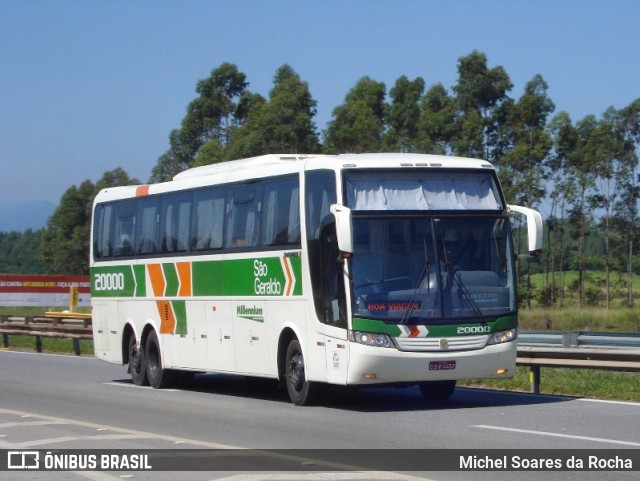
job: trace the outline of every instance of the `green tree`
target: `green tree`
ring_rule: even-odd
[[[588,115],[576,124],[577,139],[576,148],[569,158],[568,168],[573,184],[572,208],[569,213],[570,224],[576,229],[577,245],[578,283],[577,287],[580,309],[584,304],[584,278],[585,272],[586,238],[588,234],[588,225],[592,222],[593,214],[589,200],[594,191],[596,175],[594,170],[593,151],[593,133],[597,127],[597,119],[592,115]]]
[[[504,189],[507,200],[526,206],[534,207],[540,202],[544,195],[543,179],[544,169],[543,163],[549,153],[552,144],[551,139],[546,130],[547,116],[556,108],[547,95],[548,85],[540,75],[536,75],[531,81],[526,84],[524,94],[511,108],[503,130],[508,130],[510,148],[501,157],[499,168],[500,179]]]
[[[638,235],[638,225],[640,224],[638,216],[638,201],[640,197],[640,189],[637,176],[638,168],[638,153],[640,149],[640,97],[626,107],[622,109],[620,113],[624,138],[627,144],[629,163],[626,175],[620,181],[620,198],[615,207],[615,220],[618,224],[626,245],[627,306],[632,309],[634,303],[633,292],[633,264],[634,252]]]
[[[0,273],[17,274],[47,274],[47,269],[40,256],[40,248],[42,241],[43,229],[35,231],[28,229],[23,232],[0,232]]]
[[[301,80],[298,74],[288,65],[283,65],[275,72],[273,89],[271,89],[268,102],[253,102],[253,108],[249,109],[245,123],[235,131],[229,150],[231,158],[240,158],[272,153],[316,153],[320,151],[320,146],[313,118],[316,114],[316,107],[317,103],[312,97],[308,87],[308,83]]]
[[[548,303],[553,306],[556,302],[556,292],[564,292],[563,276],[560,278],[561,286],[557,288],[556,279],[556,270],[564,265],[566,221],[565,216],[567,205],[567,199],[571,198],[570,188],[573,184],[569,179],[567,166],[569,157],[576,148],[577,133],[567,112],[559,112],[546,127],[552,142],[552,149],[547,157],[546,174],[550,189],[550,214],[547,220],[547,246],[545,250],[547,285],[549,285],[549,274],[551,277]]]
[[[498,135],[501,125],[506,121],[506,113],[510,100],[506,93],[512,89],[512,83],[503,67],[488,68],[486,55],[477,51],[473,52],[467,56],[460,59],[458,63],[458,80],[453,89],[455,94],[456,112],[455,121],[457,134],[453,140],[454,154],[463,156],[482,158],[498,164],[501,151],[498,147]]]
[[[48,221],[42,237],[41,254],[48,271],[53,274],[82,275],[89,273],[88,254],[89,250],[91,217],[93,201],[100,189],[113,186],[139,184],[138,180],[129,178],[124,169],[119,168],[106,172],[95,185],[89,180],[84,181],[78,186],[72,186],[63,194],[58,206]]]
[[[210,73],[210,77],[197,81],[196,92],[199,96],[188,105],[186,114],[182,121],[180,129],[173,130],[169,137],[170,149],[161,156],[152,171],[150,182],[158,182],[171,179],[176,173],[192,166],[200,150],[206,143],[211,142],[224,148],[229,144],[234,131],[242,122],[247,112],[247,104],[252,97],[246,92],[247,84],[245,74],[239,72],[236,65],[229,63],[224,63]]]
[[[420,115],[420,100],[424,91],[425,83],[423,79],[419,77],[412,81],[405,76],[401,76],[390,91],[391,103],[386,105],[385,114],[386,123],[388,127],[383,140],[383,149],[387,151],[410,152],[415,152]]]
[[[420,152],[444,155],[452,152],[451,142],[455,134],[455,99],[451,97],[445,88],[442,84],[436,84],[430,88],[423,97],[420,104],[420,115],[418,123],[417,142],[417,150]]]
[[[333,119],[329,122],[325,136],[325,151],[329,153],[352,153],[375,152],[380,151],[385,127],[384,119],[386,88],[384,83],[374,81],[368,77],[363,77],[357,83],[346,95],[344,103],[333,110]]]

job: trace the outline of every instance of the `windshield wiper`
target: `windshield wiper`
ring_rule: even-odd
[[[474,318],[479,320],[482,316],[482,312],[472,297],[466,286],[462,280],[459,272],[457,272],[454,265],[449,261],[444,239],[442,239],[442,254],[447,277],[446,289],[449,296],[452,296],[452,288],[454,283],[457,284],[458,290],[462,293],[459,295],[468,309],[472,311]],[[442,286],[442,293],[443,301],[444,303],[445,286]],[[445,310],[443,305],[443,314],[446,316]],[[449,304],[452,305],[452,300],[449,298]]]
[[[424,262],[414,290],[410,299],[409,304],[400,321],[403,324],[409,320],[417,304],[417,300],[422,290],[422,285],[424,281],[428,277],[431,265],[429,261],[426,237],[423,237],[423,242]],[[427,292],[430,293],[430,288],[428,280],[427,283]]]

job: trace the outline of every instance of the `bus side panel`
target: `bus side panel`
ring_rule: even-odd
[[[238,372],[247,374],[264,375],[277,375],[277,370],[272,369],[269,359],[269,343],[267,335],[267,324],[271,322],[267,317],[266,302],[253,299],[248,299],[232,302],[232,313],[233,317],[236,352],[236,364]]]
[[[198,301],[182,301],[173,301],[174,314],[176,319],[173,333],[161,333],[161,343],[166,351],[170,351],[170,364],[168,355],[166,365],[175,368],[197,369],[202,370],[209,368],[208,349],[208,333],[204,310],[204,302]]]
[[[232,314],[232,303],[228,301],[215,300],[205,302],[205,315],[207,326],[208,369],[226,372],[236,372],[236,349],[235,345],[234,324]]]
[[[99,359],[110,362],[117,363],[122,363],[121,341],[122,331],[118,326],[120,323],[118,319],[117,305],[116,301],[94,301],[92,308],[92,320],[94,343],[95,356]]]
[[[350,344],[347,340],[346,335],[346,329],[325,325],[324,328],[326,335],[326,353],[325,355],[326,361],[327,381],[332,384],[344,385],[347,384],[350,348]]]

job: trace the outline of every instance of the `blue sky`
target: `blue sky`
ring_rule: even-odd
[[[351,0],[295,1],[191,0],[161,1],[0,0],[0,163],[5,174],[0,178],[0,200],[47,200],[57,204],[64,190],[87,179],[95,182],[106,171],[122,166],[131,176],[146,181],[159,156],[167,149],[169,132],[180,125],[188,103],[195,97],[195,83],[225,61],[235,63],[247,76],[252,91],[268,96],[276,68],[288,62],[307,83],[318,104],[317,127],[324,130],[333,110],[362,75],[381,81],[390,89],[400,75],[424,78],[428,87],[439,82],[451,89],[457,78],[457,60],[475,50],[486,53],[490,67],[502,65],[515,85],[510,95],[518,99],[526,83],[540,73],[549,84],[549,95],[559,110],[567,111],[575,121],[589,114],[600,116],[610,105],[620,109],[640,96],[640,2],[632,0],[582,1],[506,1]]]

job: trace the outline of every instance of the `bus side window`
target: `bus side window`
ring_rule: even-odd
[[[228,204],[226,246],[230,248],[255,247],[260,246],[261,203],[261,187],[260,183],[253,183],[237,185],[230,190],[230,198]]]
[[[94,259],[105,259],[111,257],[113,253],[112,245],[110,237],[110,233],[112,228],[112,222],[114,208],[113,205],[107,204],[109,205],[101,205],[97,206],[95,212],[94,231],[93,235],[94,239]]]
[[[191,208],[191,195],[182,193],[168,195],[164,200],[161,224],[161,232],[160,251],[164,253],[175,253],[186,252],[188,244]]]
[[[138,240],[136,244],[136,254],[143,255],[155,254],[157,250],[159,230],[159,219],[160,221],[159,206],[160,202],[158,197],[148,197],[139,203],[137,215],[137,230],[136,237]]]
[[[224,189],[220,188],[212,188],[197,192],[195,198],[195,231],[193,235],[194,250],[209,250],[222,248],[223,242],[224,208],[225,204]]]
[[[346,306],[343,269],[343,265],[341,260],[339,260],[339,252],[335,226],[335,223],[332,218],[327,225],[322,228],[320,241],[321,245],[322,283],[321,293],[322,291],[324,309],[322,321],[327,324],[333,325],[346,328]]]
[[[282,246],[300,244],[299,186],[297,176],[265,181],[264,204],[261,237],[262,235],[262,245],[269,246]]]
[[[133,254],[135,220],[135,205],[133,201],[124,202],[118,203],[116,209],[115,227],[113,231],[114,238],[112,240],[112,244],[116,246],[114,256],[129,256]]]
[[[305,172],[305,200],[306,228],[308,251],[308,259],[314,302],[317,317],[322,323],[340,324],[340,299],[344,299],[344,289],[339,293],[341,280],[337,278],[338,268],[337,261],[337,243],[332,243],[335,238],[335,226],[331,234],[330,228],[333,217],[330,213],[330,205],[337,202],[335,173],[329,169]],[[335,321],[334,312],[338,313],[338,322]],[[325,266],[325,261],[332,264]],[[334,309],[337,301],[338,309]],[[333,296],[338,295],[337,299]]]

